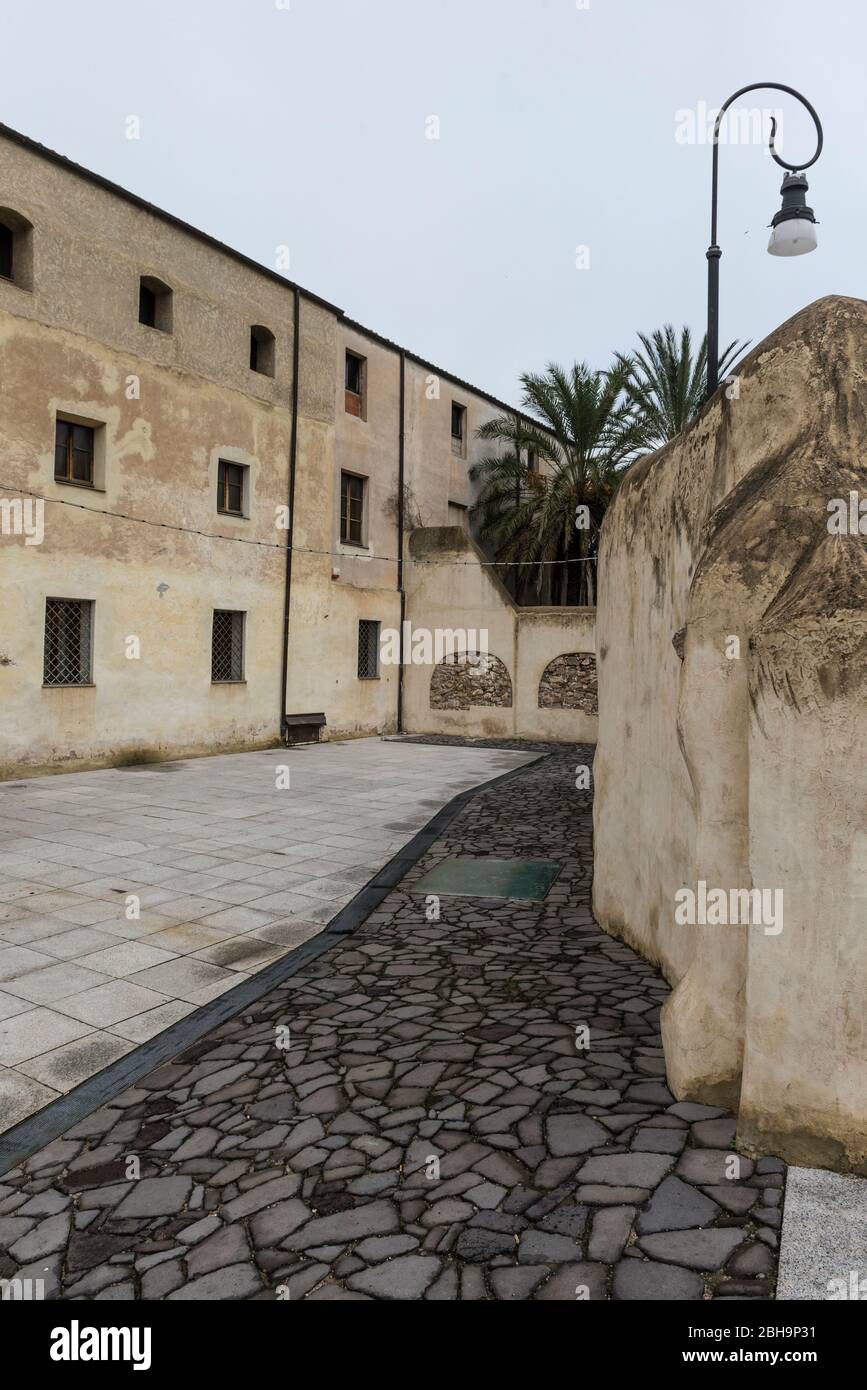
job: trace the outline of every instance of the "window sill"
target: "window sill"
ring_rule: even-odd
[[[369,559],[373,558],[372,546],[361,543],[340,540],[339,544],[339,554],[357,558],[364,558]]]
[[[33,292],[31,287],[22,284],[12,276],[0,275],[0,284],[12,286],[22,292],[32,294]]]
[[[97,486],[95,483],[65,478],[59,478],[55,476],[53,480],[56,485],[61,486],[73,487],[78,489],[96,493],[105,493],[107,489]]]
[[[382,679],[380,675],[375,676],[370,676],[366,677],[358,676],[357,678],[360,682],[369,683],[380,681]]]
[[[222,509],[218,507],[217,511],[217,515],[246,521],[250,519],[247,513],[231,511],[230,510]]]
[[[96,685],[92,682],[84,683],[59,683],[55,684],[42,682],[42,690],[79,690],[96,689]]]
[[[212,680],[211,683],[212,687],[237,686],[242,686],[247,684],[247,680],[243,677],[242,679],[220,680]]]

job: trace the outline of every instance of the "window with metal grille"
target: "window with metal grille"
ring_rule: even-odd
[[[240,611],[215,610],[213,616],[212,643],[212,683],[241,681],[244,679],[244,641],[245,613]]]
[[[246,467],[220,459],[218,467],[218,512],[239,515],[244,515],[244,490]]]
[[[93,609],[93,601],[62,598],[47,598],[45,616],[44,666],[44,685],[57,686],[91,685]]]
[[[365,481],[362,477],[344,472],[341,476],[341,527],[340,534],[341,542],[356,545],[363,545],[364,493]]]
[[[83,484],[93,486],[94,442],[94,428],[60,419],[56,419],[56,423],[54,476],[56,480]]]
[[[13,255],[14,235],[12,229],[0,222],[0,276],[9,279],[13,279]]]
[[[357,417],[364,417],[364,371],[365,359],[352,352],[347,351],[345,361],[345,411]]]
[[[379,643],[380,621],[360,620],[358,631],[358,678],[362,680],[379,678]]]

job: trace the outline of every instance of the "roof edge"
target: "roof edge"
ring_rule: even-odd
[[[286,288],[297,292],[305,299],[331,312],[345,325],[507,412],[541,429],[546,428],[542,423],[484,390],[443,369],[348,316],[343,309],[198,228],[118,184],[0,122],[0,136],[146,212]]]

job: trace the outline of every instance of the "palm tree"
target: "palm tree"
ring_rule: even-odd
[[[656,448],[681,433],[699,411],[706,397],[707,373],[707,338],[705,334],[697,353],[693,355],[691,332],[687,326],[682,328],[679,344],[673,326],[669,323],[649,337],[643,333],[638,336],[644,352],[621,355],[619,359],[628,369],[626,391],[647,426],[649,447]],[[722,378],[735,359],[749,344],[740,345],[736,339],[721,354],[718,373]]]
[[[482,489],[472,511],[481,539],[490,545],[497,559],[509,567],[501,571],[520,597],[534,577],[537,603],[543,595],[548,602],[591,604],[595,601],[594,562],[600,524],[625,467],[647,444],[647,427],[626,392],[629,364],[618,359],[609,371],[593,371],[583,362],[567,370],[551,363],[543,374],[522,374],[522,403],[531,417],[499,416],[480,426],[477,437],[507,448],[487,455],[471,468],[471,478],[482,480]],[[530,452],[535,453],[536,467],[530,467]]]

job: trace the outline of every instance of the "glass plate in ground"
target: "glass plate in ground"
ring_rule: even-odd
[[[437,894],[441,896],[458,896],[542,901],[560,872],[561,865],[552,861],[511,859],[481,858],[454,856],[437,865],[414,884],[411,891],[416,894]]]

